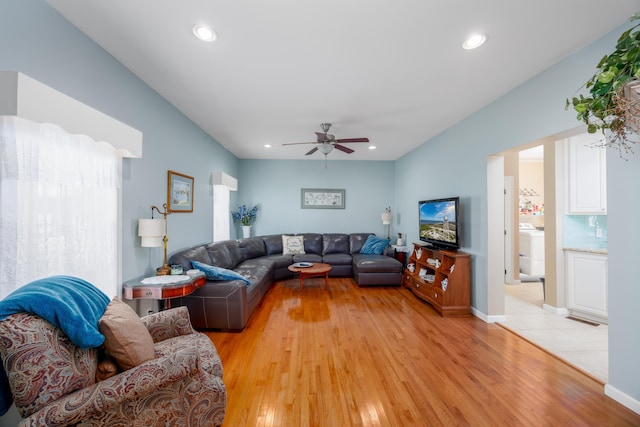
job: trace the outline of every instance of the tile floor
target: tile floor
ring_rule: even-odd
[[[608,379],[608,326],[604,324],[593,326],[542,310],[543,301],[542,282],[523,282],[518,285],[505,285],[505,305],[506,321],[501,324],[536,344],[586,372],[592,376],[606,383]]]

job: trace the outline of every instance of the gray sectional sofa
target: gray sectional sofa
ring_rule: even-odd
[[[298,262],[322,262],[332,265],[330,276],[353,276],[358,286],[401,286],[403,265],[393,257],[393,251],[382,254],[360,254],[361,250],[370,233],[327,233],[323,234],[303,233],[304,254],[283,254],[283,240],[281,234],[251,237],[239,240],[230,240],[200,245],[177,252],[170,257],[169,265],[181,264],[185,272],[192,268],[191,260],[235,271],[250,280],[250,286],[241,280],[210,281],[189,295],[172,300],[172,306],[188,306],[193,327],[200,329],[242,330],[245,326],[251,314],[274,282],[292,277],[293,273],[288,270],[289,265]]]

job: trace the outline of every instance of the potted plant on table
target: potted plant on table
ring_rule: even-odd
[[[246,204],[241,204],[236,211],[232,211],[232,216],[235,221],[239,221],[242,225],[243,229],[243,237],[246,238],[250,237],[250,229],[252,225],[256,218],[258,209],[258,204],[249,209]]]
[[[572,107],[578,114],[576,118],[586,124],[588,133],[602,132],[605,138],[605,145],[617,148],[621,156],[625,154],[633,153],[632,146],[640,141],[637,134],[640,130],[640,31],[637,24],[625,32],[619,37],[614,51],[610,54],[603,57],[597,66],[597,71],[587,82],[584,87],[590,91],[588,96],[581,95],[566,100],[566,108]],[[631,17],[632,21],[640,19],[640,12]]]

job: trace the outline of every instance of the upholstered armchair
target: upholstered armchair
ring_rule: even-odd
[[[222,365],[214,345],[207,336],[193,330],[187,309],[180,307],[140,318],[153,339],[153,355],[151,359],[101,381],[96,379],[99,362],[99,348],[84,348],[76,347],[63,332],[38,316],[24,312],[12,314],[0,322],[0,354],[18,412],[23,417],[20,426],[65,426],[70,425],[93,426],[217,426],[223,422],[227,395],[222,380]]]

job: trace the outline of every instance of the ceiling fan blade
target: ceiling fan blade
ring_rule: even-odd
[[[334,148],[335,148],[348,154],[352,153],[355,151],[351,149],[344,146],[338,144],[334,144]]]
[[[346,143],[369,142],[369,139],[365,137],[361,138],[351,138],[341,139],[337,139],[336,142],[341,143]]]
[[[318,147],[315,147],[305,154],[306,155],[310,155],[314,153],[318,150]]]
[[[285,145],[293,145],[310,144],[316,144],[319,142],[301,142],[299,143],[285,143],[281,144],[284,146]]]

